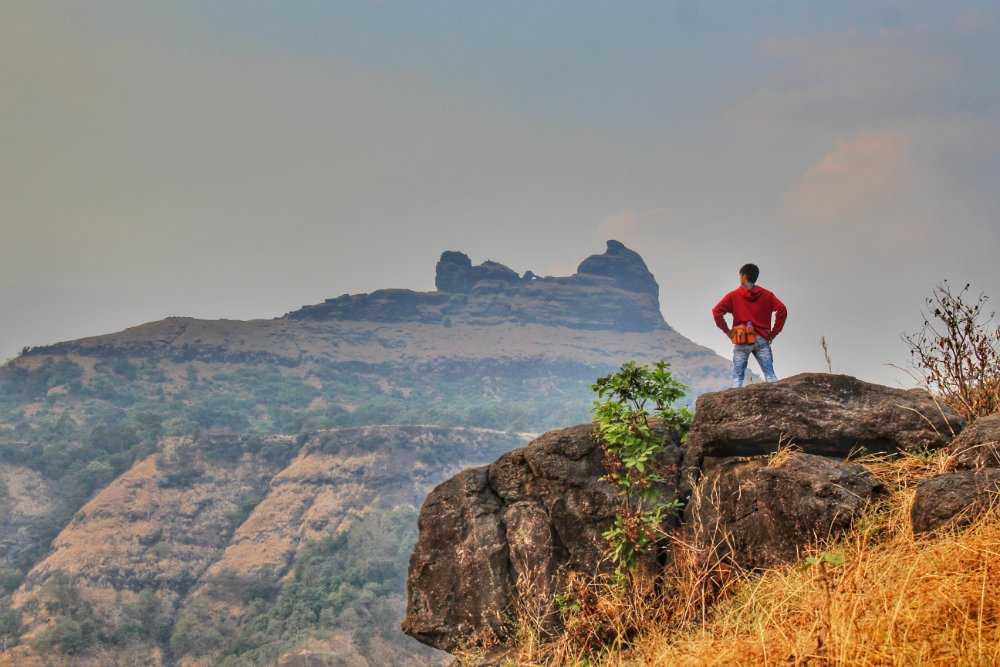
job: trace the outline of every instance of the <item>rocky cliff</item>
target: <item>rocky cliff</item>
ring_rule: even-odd
[[[688,543],[713,552],[720,558],[741,568],[764,568],[796,559],[805,547],[818,539],[837,536],[886,491],[868,469],[848,459],[867,453],[925,452],[950,447],[965,454],[965,470],[928,480],[918,490],[913,512],[914,530],[924,530],[967,517],[1000,488],[1000,469],[976,467],[977,462],[994,462],[987,456],[996,440],[995,422],[987,421],[951,442],[962,430],[964,421],[921,390],[907,391],[865,383],[845,375],[803,374],[779,382],[702,395],[698,401],[694,424],[685,447],[667,441],[663,493],[686,504],[681,516],[664,525]],[[464,471],[432,490],[420,512],[418,542],[410,561],[405,632],[424,642],[447,651],[502,649],[511,639],[512,620],[526,609],[554,628],[560,617],[547,606],[571,573],[589,576],[609,570],[600,536],[615,514],[615,492],[604,476],[600,445],[589,425],[552,432],[484,467]],[[927,513],[924,503],[937,509]]]

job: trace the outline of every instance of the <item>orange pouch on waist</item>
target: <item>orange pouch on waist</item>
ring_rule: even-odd
[[[731,339],[734,345],[753,345],[756,341],[756,334],[752,327],[740,324],[733,327],[731,331]]]

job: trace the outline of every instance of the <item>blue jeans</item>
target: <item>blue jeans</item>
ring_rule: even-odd
[[[774,382],[778,380],[773,367],[773,359],[771,347],[767,340],[759,335],[753,345],[735,345],[733,353],[733,373],[732,378],[734,387],[742,387],[744,382],[745,374],[751,352],[756,358],[767,381]]]

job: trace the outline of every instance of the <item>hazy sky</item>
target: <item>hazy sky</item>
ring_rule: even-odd
[[[233,318],[271,317],[326,297],[387,287],[433,288],[433,263],[445,248],[544,274],[572,273],[579,260],[615,237],[641,252],[659,280],[665,319],[684,334],[727,354],[728,345],[708,312],[746,260],[762,265],[761,284],[775,290],[790,307],[789,325],[774,347],[779,374],[823,367],[819,336],[828,336],[835,369],[886,382],[899,377],[884,364],[907,360],[899,334],[920,324],[921,298],[942,278],[970,282],[1000,300],[1000,12],[988,2],[420,2],[3,0],[0,14],[0,358],[24,346],[102,333],[173,314]]]

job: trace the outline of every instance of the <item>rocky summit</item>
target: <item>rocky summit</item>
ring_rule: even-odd
[[[685,543],[744,569],[764,568],[796,560],[807,546],[819,539],[841,535],[868,506],[883,497],[886,490],[866,467],[845,459],[866,454],[972,447],[993,442],[993,425],[984,423],[973,436],[951,441],[963,428],[964,420],[920,390],[902,391],[836,375],[802,374],[778,382],[702,395],[698,402],[694,423],[685,447],[666,433],[660,485],[664,498],[681,500],[685,510],[664,525]],[[421,641],[452,652],[490,648],[496,656],[510,640],[511,620],[528,605],[533,616],[556,630],[560,616],[545,605],[573,574],[588,577],[609,570],[600,535],[613,521],[616,505],[615,490],[603,477],[602,449],[590,425],[551,432],[483,467],[466,470],[432,490],[421,510],[417,545],[410,560],[405,631]],[[980,467],[934,477],[920,484],[913,510],[913,530],[929,530],[980,512],[1000,484],[1000,469]]]
[[[380,290],[369,294],[347,295],[289,313],[289,319],[328,320],[361,320],[385,322],[443,322],[481,324],[517,323],[554,325],[597,330],[645,332],[667,328],[659,309],[659,287],[639,254],[612,240],[603,254],[590,256],[581,262],[575,274],[567,277],[539,277],[529,270],[522,276],[498,262],[488,261],[474,266],[466,254],[455,251],[444,251],[436,267],[435,292],[418,292],[400,289]]]

